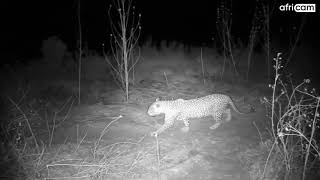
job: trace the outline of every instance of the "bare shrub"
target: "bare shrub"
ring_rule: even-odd
[[[273,93],[271,98],[264,98],[263,101],[270,113],[272,139],[274,144],[270,150],[261,179],[263,179],[271,154],[278,153],[282,156],[282,161],[278,162],[278,166],[282,164],[285,168],[285,179],[290,179],[291,174],[300,174],[302,179],[306,179],[307,175],[318,169],[320,152],[319,151],[319,144],[316,140],[320,135],[319,130],[320,126],[319,119],[319,110],[320,98],[317,94],[314,88],[309,88],[310,80],[306,79],[301,83],[295,86],[289,76],[285,82],[286,77],[282,76],[281,71],[283,67],[282,64],[281,53],[278,53],[276,58],[274,58],[275,63],[274,67],[275,71],[274,83],[269,85],[272,89]]]
[[[138,15],[138,20],[135,19],[135,8],[132,4],[132,0],[114,0],[115,8],[111,4],[108,12],[111,25],[111,29],[110,40],[112,57],[107,57],[105,53],[105,59],[110,67],[114,79],[120,88],[125,91],[126,97],[127,102],[129,98],[129,77],[131,71],[134,78],[134,67],[139,59],[140,55],[140,52],[137,58],[134,53],[140,34],[141,28],[140,24],[140,20],[141,14]]]
[[[41,51],[45,61],[50,65],[56,67],[61,65],[62,63],[67,50],[67,47],[63,41],[56,36],[52,36],[42,42],[42,44]]]

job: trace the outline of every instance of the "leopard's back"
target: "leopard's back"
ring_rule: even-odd
[[[194,118],[199,118],[203,117],[210,116],[214,113],[220,111],[224,111],[230,103],[230,101],[232,102],[231,98],[229,96],[222,94],[214,94],[210,95],[194,99],[186,100],[181,104],[181,110],[183,115],[184,113],[187,117]]]

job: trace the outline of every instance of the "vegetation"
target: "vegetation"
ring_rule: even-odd
[[[44,40],[41,48],[43,63],[33,62],[21,68],[8,66],[1,69],[3,85],[0,101],[1,105],[0,138],[0,166],[1,178],[16,179],[174,179],[192,179],[201,178],[205,179],[242,177],[253,180],[272,179],[304,180],[319,177],[320,153],[318,140],[320,136],[319,111],[320,98],[310,79],[305,79],[301,82],[288,72],[294,71],[289,65],[293,63],[303,27],[302,23],[288,47],[289,51],[275,54],[278,50],[273,52],[271,30],[273,12],[271,6],[264,1],[259,1],[255,4],[247,39],[238,39],[234,34],[232,1],[223,1],[219,3],[217,11],[216,32],[217,39],[215,47],[192,46],[170,41],[155,42],[151,39],[145,42],[139,42],[141,27],[140,22],[141,14],[136,15],[132,0],[114,0],[108,11],[110,26],[110,49],[103,47],[103,56],[96,51],[89,51],[84,45],[79,3],[78,12],[79,40],[75,52],[70,52],[63,40],[56,36]],[[150,132],[159,124],[152,118],[146,116],[146,109],[155,98],[161,96],[168,100],[181,98],[189,99],[212,93],[219,92],[230,94],[241,109],[252,105],[256,110],[255,114],[246,116],[242,119],[235,116],[235,120],[214,131],[207,130],[211,121],[191,121],[191,132],[183,133],[174,127],[156,138],[150,137]],[[262,83],[258,84],[251,82],[257,76]]]
[[[139,59],[139,55],[137,58],[135,55],[136,48],[140,34],[141,28],[140,23],[141,13],[138,17],[138,20],[136,20],[135,12],[135,8],[132,4],[132,0],[115,0],[114,2],[115,8],[111,4],[108,13],[111,26],[110,43],[111,44],[112,56],[108,58],[105,54],[105,60],[109,65],[111,69],[112,74],[115,81],[121,89],[125,91],[126,97],[127,102],[129,98],[129,77],[131,71],[132,77],[134,77],[134,67]],[[115,10],[117,12],[112,12]]]

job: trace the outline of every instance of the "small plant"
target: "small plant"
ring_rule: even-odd
[[[270,33],[270,19],[273,12],[270,10],[269,5],[262,2],[261,1],[262,11],[263,27],[262,29],[264,44],[265,57],[268,81],[270,79],[271,75],[271,68],[272,60],[270,57],[270,40],[271,42]]]
[[[278,164],[285,167],[284,179],[289,179],[294,174],[301,175],[301,179],[306,179],[307,175],[318,168],[320,157],[319,144],[316,140],[319,136],[320,120],[319,110],[320,98],[316,93],[315,89],[309,90],[310,79],[306,79],[301,83],[296,86],[295,87],[289,77],[288,83],[284,81],[285,78],[281,76],[282,64],[281,53],[278,53],[276,58],[274,58],[275,64],[274,66],[275,74],[273,85],[269,85],[273,92],[270,100],[265,97],[263,101],[270,113],[272,140],[273,138],[273,144],[268,155],[263,172],[260,178],[262,180],[265,176],[266,168],[273,153],[279,153],[281,156],[282,162]]]
[[[77,11],[78,25],[78,32],[79,38],[77,42],[78,54],[78,105],[82,104],[81,103],[81,81],[82,59],[83,52],[82,41],[82,35],[81,18],[81,8],[80,3],[81,1],[79,0],[78,3]]]
[[[254,48],[256,45],[258,37],[258,33],[261,28],[261,19],[260,10],[258,6],[256,6],[253,16],[252,21],[249,37],[248,44],[248,51],[247,66],[246,79],[248,82],[249,78],[250,69],[252,62],[252,57]]]
[[[265,60],[266,74],[268,78],[268,80],[270,80],[271,74],[271,64],[272,60],[270,57],[270,20],[272,13],[273,8],[271,11],[269,7],[271,2],[267,1],[256,1],[256,5],[254,11],[252,21],[251,28],[248,41],[248,51],[247,66],[246,79],[249,80],[249,77],[250,69],[252,65],[252,57],[254,49],[257,45],[263,46],[262,47],[264,51]]]
[[[273,146],[273,141],[269,139],[268,140],[262,141],[260,142],[258,146],[254,147],[247,148],[245,151],[241,151],[238,155],[239,160],[240,160],[244,167],[247,171],[251,180],[256,180],[260,179],[264,169],[265,167],[266,171],[264,173],[264,178],[267,179],[275,179],[279,178],[279,174],[282,168],[283,167],[279,166],[274,164],[278,164],[278,162],[282,160],[281,153],[280,155],[278,148],[274,150],[278,153],[273,153],[269,158],[269,162],[266,167],[265,164],[265,159],[268,155],[270,151]]]
[[[50,96],[47,89],[34,92],[30,86],[20,85],[15,86],[16,91],[8,91],[6,95],[0,96],[0,103],[2,108],[0,114],[2,118],[0,122],[0,170],[2,177],[5,177],[9,179],[35,179],[39,178],[39,174],[43,167],[44,160],[43,159],[48,149],[54,146],[54,139],[57,139],[55,134],[57,129],[62,126],[70,115],[75,99],[72,95],[67,101],[62,101],[52,98],[60,96]]]
[[[291,36],[290,41],[289,47],[290,45],[289,49],[290,47],[289,55],[288,57],[285,65],[288,65],[292,58],[299,41],[302,39],[300,39],[301,37],[302,31],[306,22],[306,16],[304,15],[301,20],[301,22],[299,22],[299,27],[298,31],[295,30],[297,30],[296,26],[294,26],[292,34],[292,38]]]
[[[114,0],[115,8],[111,4],[108,13],[111,26],[110,42],[111,48],[112,57],[108,58],[105,54],[105,59],[111,68],[112,75],[116,82],[124,91],[126,95],[127,102],[129,98],[129,76],[130,72],[133,72],[135,66],[139,59],[139,57],[134,59],[134,51],[137,44],[141,29],[140,22],[141,14],[138,15],[138,19],[136,22],[135,15],[135,8],[132,4],[132,0]],[[113,14],[113,9],[117,9]],[[114,22],[115,18],[118,21]]]
[[[230,63],[233,68],[234,71],[236,76],[239,76],[239,74],[235,60],[233,54],[233,39],[231,34],[232,24],[232,13],[231,11],[232,7],[232,3],[229,4],[224,1],[223,0],[217,9],[217,18],[216,25],[219,39],[222,45],[223,51],[224,60],[223,73],[225,69],[225,64],[226,60],[230,58]]]

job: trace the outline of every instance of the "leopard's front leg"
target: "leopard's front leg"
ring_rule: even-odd
[[[182,127],[181,130],[183,132],[188,132],[189,130],[190,123],[189,122],[188,118],[180,114],[181,115],[176,118],[176,119],[180,121],[183,121],[184,125],[183,129]]]
[[[164,131],[172,126],[173,126],[176,116],[169,116],[165,115],[164,124],[157,130],[151,133],[151,136],[157,137],[160,133],[164,132]]]

